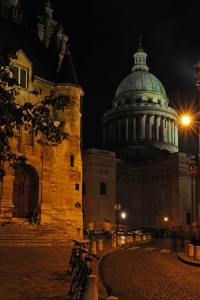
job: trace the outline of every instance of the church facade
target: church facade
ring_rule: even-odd
[[[35,31],[27,27],[23,18],[23,12],[20,7],[20,1],[1,1],[1,27],[0,31],[1,43],[0,50],[4,51],[8,48],[15,50],[18,58],[12,61],[14,72],[14,77],[19,83],[17,90],[19,94],[16,98],[18,105],[28,102],[35,103],[43,99],[53,91],[56,95],[63,94],[69,96],[69,106],[63,111],[52,111],[52,116],[55,126],[60,126],[69,137],[60,144],[48,141],[45,137],[40,134],[36,137],[24,130],[23,126],[16,132],[15,136],[11,141],[12,150],[19,155],[25,155],[28,159],[26,169],[15,171],[9,168],[8,162],[4,164],[6,174],[0,183],[0,211],[1,221],[11,220],[12,222],[25,218],[27,213],[34,208],[38,209],[41,223],[59,223],[66,227],[70,237],[81,235],[82,223],[82,167],[81,144],[81,107],[84,93],[77,80],[68,46],[68,36],[64,34],[62,25],[52,18],[53,11],[49,1],[45,2],[44,9],[39,18]],[[37,97],[29,92],[36,89],[39,93]]]

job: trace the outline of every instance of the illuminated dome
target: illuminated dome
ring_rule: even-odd
[[[146,159],[153,155],[157,156],[158,151],[164,150],[171,153],[178,151],[178,140],[177,113],[173,108],[169,106],[169,101],[164,88],[159,79],[148,71],[149,69],[146,63],[147,54],[142,49],[140,40],[140,45],[138,50],[134,55],[134,65],[131,73],[122,80],[117,89],[112,104],[112,108],[105,113],[103,117],[103,145],[105,149],[115,151],[119,157],[129,156],[128,159],[140,161]]]
[[[134,71],[123,80],[120,84],[115,95],[115,97],[132,93],[132,92],[141,91],[145,91],[158,93],[162,94],[166,96],[166,93],[164,88],[161,82],[152,74],[147,71],[143,70],[137,70],[135,71]]]

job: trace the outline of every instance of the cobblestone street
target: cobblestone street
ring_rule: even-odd
[[[197,300],[200,296],[200,290],[199,279],[200,271],[199,267],[188,265],[180,261],[177,257],[177,252],[172,250],[172,240],[163,240],[159,239],[150,241],[146,243],[136,243],[128,250],[118,251],[122,248],[112,248],[109,242],[104,244],[104,249],[97,252],[97,256],[103,257],[99,266],[102,282],[98,279],[98,292],[99,300],[107,296],[104,285],[111,286],[114,295],[121,300],[183,300]],[[52,299],[69,300],[68,293],[72,277],[68,275],[66,271],[71,252],[71,246],[61,247],[0,247],[0,299],[13,300],[39,300]],[[94,259],[91,264],[93,268],[93,274],[98,275],[98,261]],[[117,252],[111,255],[105,256],[105,254],[112,252]]]
[[[100,264],[101,274],[104,284],[110,286],[113,292],[113,295],[119,297],[120,300],[184,300],[200,300],[200,286],[199,282],[200,274],[200,270],[198,266],[189,265],[181,261],[177,257],[177,252],[173,251],[167,241],[161,240],[159,240],[144,244],[139,247],[133,247],[127,250],[117,252],[102,259]]]

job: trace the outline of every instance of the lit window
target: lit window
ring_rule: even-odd
[[[27,89],[28,83],[28,70],[24,68],[17,66],[13,65],[12,68],[13,66],[13,77],[18,83],[21,88],[26,89]]]

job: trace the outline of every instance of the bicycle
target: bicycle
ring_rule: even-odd
[[[86,246],[85,244],[89,243],[87,242],[80,242],[76,240],[70,239],[74,242],[74,246],[76,246],[72,248],[72,252],[70,258],[69,265],[68,263],[68,268],[67,270],[68,274],[71,274],[78,269],[80,265],[83,260],[83,253],[87,253],[87,250],[85,250]]]
[[[92,274],[92,267],[90,267],[89,263],[93,260],[91,256],[99,260],[99,259],[100,258],[95,255],[90,255],[87,253],[84,258],[75,274],[73,278],[70,286],[70,290],[67,295],[71,295],[77,297],[74,299],[79,300],[83,299],[82,298],[87,285],[88,280],[88,276]]]

